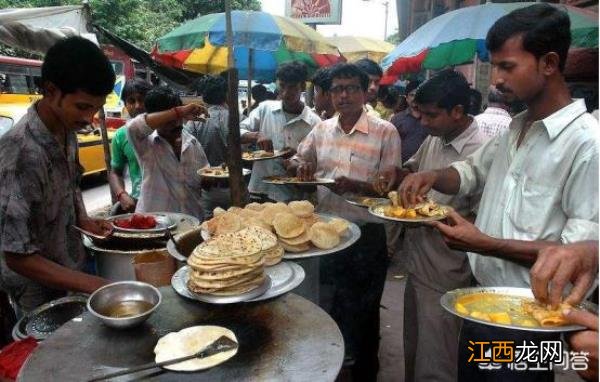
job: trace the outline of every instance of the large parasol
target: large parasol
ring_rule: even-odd
[[[485,44],[485,38],[492,25],[501,17],[516,9],[533,5],[536,2],[502,3],[488,3],[481,5],[462,8],[446,13],[431,20],[412,33],[387,56],[382,60],[382,66],[388,76],[395,76],[409,72],[417,72],[423,69],[439,69],[449,66],[464,64],[473,61],[476,56],[482,61],[489,61],[489,56]],[[598,14],[576,7],[559,4],[550,4],[568,12],[571,21],[572,47],[589,48],[598,47]]]

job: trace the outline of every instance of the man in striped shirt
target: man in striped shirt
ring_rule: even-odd
[[[475,119],[482,132],[488,137],[493,138],[508,131],[512,119],[508,111],[509,107],[505,99],[504,95],[493,86],[490,89],[488,96],[488,104],[483,113],[475,116]]]
[[[382,295],[387,267],[387,252],[385,231],[382,223],[363,209],[349,204],[340,194],[351,192],[362,195],[373,194],[371,183],[378,174],[400,163],[401,153],[400,139],[397,131],[391,123],[368,115],[363,108],[370,78],[354,64],[341,64],[331,69],[332,85],[330,89],[332,99],[337,115],[316,125],[299,145],[297,154],[288,164],[288,171],[304,179],[315,177],[335,178],[336,182],[332,190],[320,186],[317,191],[318,203],[317,212],[328,212],[355,222],[361,229],[361,239],[349,249],[321,259],[321,306],[328,311],[338,324],[344,337],[347,356],[355,359],[352,371],[354,381],[375,381],[378,369],[379,323],[379,305]],[[329,296],[331,301],[325,300]]]

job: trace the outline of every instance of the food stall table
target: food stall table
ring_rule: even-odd
[[[291,293],[279,298],[260,302],[225,305],[212,305],[180,298],[170,286],[160,288],[163,300],[156,312],[142,325],[133,329],[119,330],[108,328],[88,312],[64,325],[38,347],[20,371],[17,381],[81,381],[154,361],[153,349],[159,338],[170,332],[197,325],[218,325],[231,329],[236,335],[240,346],[237,354],[227,362],[208,370],[188,373],[153,369],[123,377],[117,380],[184,381],[218,381],[222,380],[241,381],[334,381],[342,365],[344,354],[343,338],[336,324],[321,308],[301,297]]]

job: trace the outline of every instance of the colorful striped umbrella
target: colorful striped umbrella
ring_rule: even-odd
[[[382,60],[382,65],[388,77],[410,72],[417,72],[423,69],[439,69],[449,66],[464,64],[474,60],[476,53],[481,61],[489,61],[488,52],[485,45],[485,40],[487,33],[493,24],[501,17],[516,9],[536,4],[535,2],[506,3],[488,3],[481,5],[462,8],[441,15],[429,21],[410,35],[387,56]],[[551,5],[567,11],[571,21],[572,47],[598,47],[598,15],[580,8],[558,4]]]
[[[353,62],[363,58],[369,58],[379,63],[384,57],[394,49],[394,45],[385,41],[365,37],[349,36],[332,36],[325,39],[338,48],[340,52],[349,62]]]
[[[336,47],[327,42],[318,32],[306,25],[292,19],[263,12],[249,11],[232,11],[234,63],[241,79],[248,79],[250,64],[252,69],[251,78],[258,81],[273,81],[277,66],[283,62],[297,60],[304,62],[311,71],[319,67],[329,65],[342,59]],[[228,56],[226,34],[225,13],[217,13],[202,16],[183,24],[158,40],[152,52],[153,57],[163,64],[199,73],[212,74],[219,73],[227,69]]]

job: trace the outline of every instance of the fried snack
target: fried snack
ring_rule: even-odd
[[[314,209],[314,205],[308,201],[305,200],[301,201],[293,201],[288,204],[292,212],[297,216],[301,218],[308,218],[313,216]]]
[[[220,207],[216,207],[213,211],[213,216],[215,216],[215,217],[223,214],[227,211]]]
[[[304,252],[310,249],[310,245],[307,243],[299,245],[289,245],[281,241],[279,241],[280,246],[286,251],[288,252],[295,253],[299,253]]]
[[[218,216],[218,218],[214,232],[217,235],[221,235],[229,233],[236,232],[242,229],[241,221],[240,217],[233,213],[228,211],[228,212]]]
[[[278,236],[285,238],[291,238],[296,237],[302,234],[305,230],[305,228],[302,220],[295,215],[291,213],[279,213],[275,215],[273,221],[273,225]]]
[[[251,210],[259,212],[263,210],[265,206],[265,204],[255,203],[257,202],[253,202],[248,204],[244,207],[244,208],[248,210]]]
[[[343,235],[349,227],[350,226],[348,222],[344,219],[338,218],[332,218],[327,224],[333,228],[337,233],[339,235]]]
[[[317,248],[324,249],[329,249],[333,248],[339,244],[340,238],[338,234],[328,223],[318,222],[313,225],[309,230],[309,234],[310,240]]]
[[[278,263],[282,260],[284,253],[284,248],[279,245],[279,244],[267,251],[265,251],[265,265],[270,266],[274,265]]]
[[[304,232],[298,236],[293,238],[287,238],[279,237],[279,241],[292,246],[300,246],[304,244],[310,243],[310,238],[308,232],[309,231]]]

